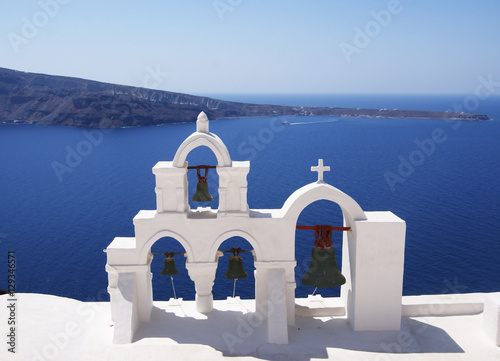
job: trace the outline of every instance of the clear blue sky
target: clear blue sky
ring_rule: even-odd
[[[109,82],[196,94],[239,93],[473,93],[480,75],[500,81],[500,0],[283,0],[133,0],[3,0],[0,4],[0,66],[19,70],[73,76]]]

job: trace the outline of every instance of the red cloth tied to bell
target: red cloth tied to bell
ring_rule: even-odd
[[[327,248],[327,247],[331,247],[333,245],[332,238],[332,231],[331,226],[327,225],[316,225],[315,228],[315,241],[314,243],[316,247]]]

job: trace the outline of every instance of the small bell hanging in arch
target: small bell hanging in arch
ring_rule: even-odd
[[[238,255],[242,251],[240,247],[238,248],[232,248],[231,251],[233,255],[229,258],[228,268],[223,277],[234,280],[233,285],[233,292],[232,297],[235,298],[236,282],[239,279],[246,278],[248,275],[244,269],[242,257]]]
[[[241,248],[232,248],[231,251],[233,254],[229,259],[228,268],[224,276],[226,278],[235,280],[239,279],[246,278],[248,275],[244,269],[242,257],[238,255],[241,251]]]
[[[213,197],[211,196],[209,192],[207,180],[208,166],[197,166],[196,168],[198,181],[196,191],[192,198],[191,199],[192,201],[201,202],[206,202],[213,201]],[[200,168],[204,168],[205,170],[205,175],[203,178],[200,173]]]
[[[171,253],[168,252],[164,254],[166,257],[164,263],[164,267],[161,272],[160,274],[163,275],[167,275],[171,276],[179,274],[179,272],[176,267],[175,264],[175,260],[173,257],[174,253],[170,252]]]

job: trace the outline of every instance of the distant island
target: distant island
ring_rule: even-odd
[[[210,119],[270,116],[324,116],[378,118],[406,118],[468,120],[476,121],[489,120],[488,116],[481,114],[431,111],[370,109],[359,109],[336,107],[309,107],[253,104],[227,101],[166,91],[105,83],[77,78],[39,74],[0,68],[0,123],[11,123],[38,124],[95,128],[109,128],[156,125],[185,122],[194,122],[201,111],[205,112]]]

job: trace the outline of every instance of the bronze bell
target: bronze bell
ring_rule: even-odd
[[[208,187],[207,180],[208,167],[204,166],[198,166],[197,169],[197,175],[198,181],[196,191],[192,198],[191,197],[192,201],[201,202],[206,202],[213,201],[213,197],[210,195]],[[205,170],[205,175],[203,178],[200,174],[200,168],[204,168]]]
[[[164,267],[162,271],[161,270],[161,275],[167,275],[171,276],[174,275],[179,274],[179,272],[176,267],[175,265],[175,261],[172,255],[166,254],[166,258],[164,262]]]
[[[198,202],[208,202],[213,200],[213,197],[210,195],[207,183],[202,183],[198,182],[195,194],[193,195],[192,200]]]
[[[324,288],[335,287],[343,285],[346,281],[345,277],[340,272],[337,265],[335,255],[335,249],[332,247],[314,247],[312,250],[312,257],[310,267],[308,271],[301,280],[302,283],[307,286]]]
[[[248,275],[245,270],[244,270],[242,257],[238,255],[234,255],[229,258],[228,268],[225,274],[224,275],[225,278],[234,279],[234,280],[239,279],[246,278]]]

